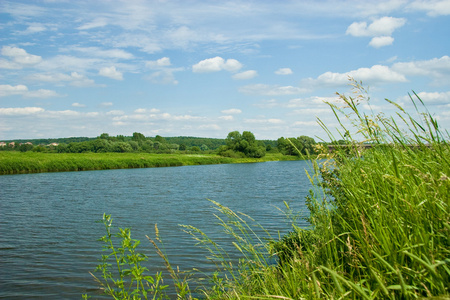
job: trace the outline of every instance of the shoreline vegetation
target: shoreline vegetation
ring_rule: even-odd
[[[46,153],[38,152],[0,151],[0,175],[20,174],[50,172],[84,171],[93,170],[125,169],[136,168],[171,167],[177,166],[200,165],[216,164],[247,163],[288,160],[299,160],[299,156],[284,155],[280,153],[269,153],[260,158],[240,157],[235,158],[222,156],[214,154],[183,154],[129,153]]]
[[[201,229],[188,225],[181,225],[182,229],[193,237],[197,246],[209,249],[208,259],[216,263],[217,271],[207,277],[206,282],[200,289],[191,290],[188,272],[196,270],[180,270],[170,264],[170,259],[164,252],[163,239],[155,223],[154,238],[149,238],[143,246],[153,248],[164,261],[172,281],[164,282],[160,271],[150,276],[143,264],[150,259],[138,251],[139,240],[133,240],[129,229],[115,229],[110,215],[104,214],[102,222],[106,229],[106,235],[102,237],[104,256],[93,275],[104,293],[115,299],[168,299],[167,292],[169,288],[175,291],[177,299],[218,299],[449,299],[450,265],[450,148],[448,131],[442,130],[416,93],[410,97],[419,117],[414,117],[397,104],[386,100],[397,108],[397,114],[391,117],[361,111],[359,104],[368,104],[368,95],[360,83],[352,81],[354,91],[352,98],[339,93],[342,107],[329,103],[340,125],[336,136],[319,120],[332,141],[342,138],[347,142],[348,147],[337,147],[335,152],[324,151],[312,160],[308,174],[312,185],[306,204],[310,214],[305,218],[311,226],[302,229],[296,221],[297,212],[292,212],[286,203],[286,215],[292,217],[292,231],[285,236],[277,237],[257,235],[254,228],[259,226],[257,220],[211,200],[220,227],[233,239],[232,245],[240,252],[239,262],[231,260],[222,245],[224,239],[211,240]],[[375,146],[365,149],[360,146],[368,140]]]

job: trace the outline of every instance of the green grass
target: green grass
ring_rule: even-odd
[[[8,151],[0,151],[0,175],[26,173],[74,171],[137,168],[164,167],[192,165],[259,162],[278,160],[291,160],[296,158],[286,156],[276,153],[269,153],[264,157],[259,159],[253,158],[231,158],[210,154],[161,154],[139,153],[52,153],[29,152]]]

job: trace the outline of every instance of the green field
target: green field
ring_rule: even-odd
[[[219,164],[238,163],[244,163],[285,160],[295,160],[299,157],[287,156],[277,153],[268,153],[264,158],[234,158],[224,157],[212,154],[164,154],[142,153],[46,153],[32,152],[2,151],[0,154],[0,175],[13,174],[48,172],[77,171],[115,169],[138,168],[163,167],[194,165]]]

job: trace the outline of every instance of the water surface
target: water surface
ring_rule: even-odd
[[[283,200],[289,203],[297,211],[305,210],[304,201],[310,187],[305,171],[308,167],[305,161],[287,161],[246,164],[234,164],[141,169],[7,175],[0,176],[0,298],[9,299],[80,299],[80,295],[87,292],[94,296],[97,286],[88,272],[93,271],[101,254],[102,243],[96,240],[105,233],[102,224],[96,223],[104,212],[112,215],[116,226],[132,228],[132,237],[142,241],[141,250],[150,256],[151,261],[148,265],[151,274],[162,270],[163,263],[156,255],[150,243],[145,240],[145,235],[154,236],[154,226],[157,222],[171,264],[187,271],[195,267],[208,272],[214,267],[204,259],[206,253],[198,248],[192,238],[181,230],[179,223],[198,227],[230,248],[230,241],[223,233],[214,216],[215,210],[207,199],[211,199],[231,208],[249,214],[273,234],[289,232],[290,226],[283,214],[275,207],[284,208]]]

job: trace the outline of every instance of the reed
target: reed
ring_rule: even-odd
[[[228,220],[219,219],[226,232],[235,238],[236,247],[242,254],[242,259],[237,266],[233,265],[215,242],[210,240],[197,228],[187,228],[202,245],[208,246],[214,257],[221,259],[223,280],[216,280],[214,288],[205,290],[208,299],[413,299],[439,296],[448,297],[450,277],[450,220],[449,216],[450,174],[448,134],[441,131],[437,122],[426,110],[420,98],[415,93],[411,97],[419,119],[413,117],[402,108],[390,101],[398,110],[395,116],[387,118],[383,115],[365,114],[358,106],[369,99],[360,83],[352,82],[357,97],[350,97],[340,94],[343,107],[329,104],[341,126],[335,138],[330,130],[322,123],[331,140],[345,139],[347,146],[339,148],[333,153],[324,152],[317,160],[312,160],[309,176],[313,187],[307,200],[310,228],[303,229],[293,224],[293,231],[288,235],[268,243],[261,237],[255,237],[246,220],[218,204],[219,210]],[[278,264],[274,265],[267,258],[274,254],[278,259]],[[373,147],[367,150],[361,146],[369,141]]]

